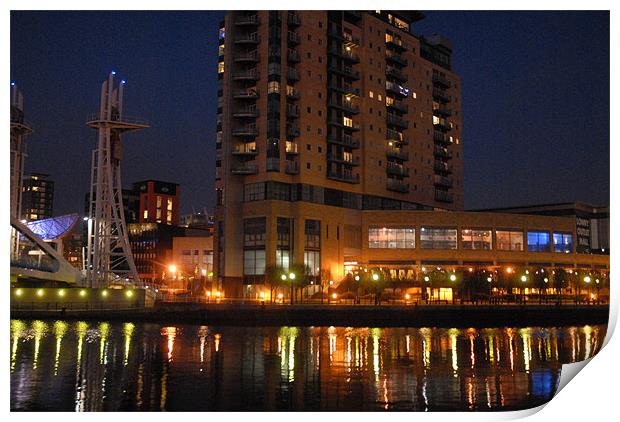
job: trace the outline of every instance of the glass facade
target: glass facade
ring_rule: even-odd
[[[401,228],[377,227],[370,227],[368,235],[368,247],[371,248],[406,249],[411,249],[415,248],[415,230],[413,227]]]
[[[528,245],[528,251],[533,252],[550,252],[550,239],[549,232],[539,231],[528,231],[527,235]]]
[[[287,218],[277,217],[277,238],[276,261],[276,266],[288,271],[290,265],[291,225],[291,219]]]
[[[420,247],[423,249],[457,249],[457,229],[453,228],[436,228],[422,227],[420,230]]]
[[[573,253],[573,237],[571,233],[559,233],[555,232],[553,235],[554,248],[554,252],[559,253]]]
[[[304,229],[305,233],[304,252],[304,266],[306,266],[311,276],[320,276],[320,248],[321,222],[318,220],[306,220]]]
[[[523,251],[524,237],[522,231],[501,230],[497,230],[496,235],[497,249],[507,251]]]
[[[260,217],[256,218],[244,219],[244,275],[262,275],[265,271],[265,250],[266,228],[266,217]]]
[[[472,229],[462,229],[461,236],[462,248],[466,250],[492,250],[492,230]]]

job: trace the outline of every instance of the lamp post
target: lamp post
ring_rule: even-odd
[[[588,304],[590,301],[590,293],[591,295],[590,287],[591,277],[588,275],[587,274],[584,278],[584,282],[587,284],[588,288],[587,295],[588,293],[587,299]]]
[[[522,295],[522,304],[525,304],[525,299],[524,288],[522,284],[521,289]],[[522,275],[521,278],[522,283],[525,284],[527,281],[527,277],[526,275]]]
[[[452,283],[456,282],[456,280],[457,278],[455,273],[452,273],[449,277],[449,278]],[[452,302],[454,305],[455,301],[454,294],[454,290],[453,288],[452,298]],[[461,296],[461,305],[462,303],[462,294]],[[471,297],[470,300],[471,302]]]
[[[374,289],[375,295],[374,293],[375,299],[375,305],[378,305],[378,294],[377,283],[379,279],[379,275],[377,273],[373,273],[372,275],[372,279],[374,282]]]
[[[424,279],[425,283],[429,283],[430,279],[429,276],[425,276]],[[426,296],[426,300],[427,304],[429,303],[429,299],[428,295],[424,295]],[[431,289],[431,294],[432,292],[432,287]],[[426,290],[426,287],[425,288]]]
[[[360,302],[359,294],[360,292],[360,286],[359,284],[360,278],[359,274],[358,274],[354,276],[354,279],[356,283],[356,304],[359,304]]]

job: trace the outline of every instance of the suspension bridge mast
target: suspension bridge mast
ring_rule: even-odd
[[[106,287],[113,283],[132,284],[137,287],[141,284],[129,245],[127,229],[124,217],[122,193],[121,164],[123,157],[122,135],[128,132],[144,129],[150,126],[144,121],[127,117],[123,113],[123,93],[125,84],[124,80],[116,81],[116,72],[112,71],[101,87],[101,96],[99,112],[88,119],[87,126],[98,130],[97,146],[92,153],[90,204],[88,224],[86,280],[89,287]]]

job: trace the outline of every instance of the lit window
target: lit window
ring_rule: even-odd
[[[353,120],[351,118],[344,116],[343,117],[343,123],[345,126],[352,127],[353,125]]]
[[[218,54],[219,56],[223,56],[224,54],[225,49],[225,45],[223,44],[218,47]]]
[[[166,219],[168,224],[169,222],[169,225],[172,221],[172,213],[171,211],[167,211],[167,214]]]
[[[467,229],[463,229],[461,233],[462,247],[463,249],[472,250],[488,250],[492,249],[492,237],[491,230]]]
[[[423,249],[457,249],[457,230],[448,228],[434,228],[422,227],[420,230],[420,247]]]
[[[225,38],[225,28],[220,28],[219,31],[219,38],[220,40]]]
[[[372,227],[371,227],[368,234],[368,247],[371,248],[406,249],[415,249],[415,230],[413,227],[405,228]]]
[[[148,210],[144,210],[143,214],[143,218],[146,219],[148,219]]]
[[[156,198],[157,208],[161,208],[162,203],[162,199],[161,196],[157,196]]]
[[[173,207],[173,200],[170,198],[168,198],[167,201],[167,209],[168,211],[172,211]]]
[[[412,98],[416,99],[417,97],[417,93],[416,92],[412,92]]]
[[[382,95],[380,94],[378,94],[378,101],[382,101]]]
[[[374,95],[373,91],[369,91],[369,98],[374,98]]]
[[[497,250],[514,251],[523,251],[523,244],[524,240],[522,231],[512,231],[506,230],[502,231],[498,230],[496,233]]]
[[[161,209],[157,209],[156,212],[156,219],[159,219],[157,220],[161,219]]]
[[[268,83],[268,93],[279,93],[280,91],[280,86],[279,82],[275,81],[273,81]]]
[[[218,73],[224,73],[224,62],[218,62]]]
[[[548,232],[540,231],[528,231],[527,235],[528,245],[528,251],[533,252],[550,252],[550,237]]]
[[[557,232],[553,234],[554,252],[559,253],[572,253],[573,249],[573,237],[571,233],[557,233]]]

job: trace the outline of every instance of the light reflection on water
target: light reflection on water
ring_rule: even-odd
[[[526,408],[543,403],[553,396],[559,377],[561,364],[586,359],[595,355],[603,344],[605,325],[558,328],[516,328],[458,329],[454,328],[230,327],[178,325],[168,326],[127,322],[123,324],[52,321],[31,321],[11,320],[11,409],[16,410],[336,410],[484,410]]]

